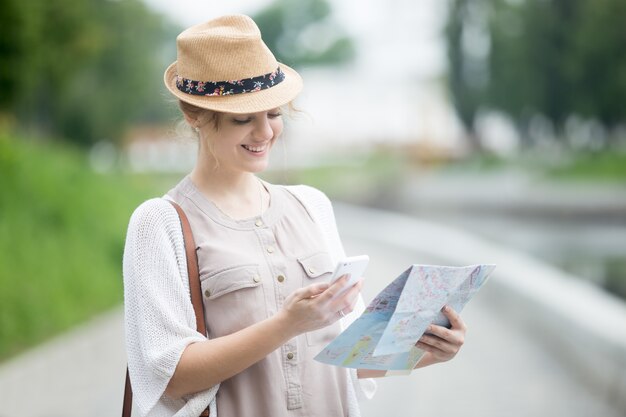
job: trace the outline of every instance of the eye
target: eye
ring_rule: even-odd
[[[232,120],[234,124],[239,125],[244,125],[252,121],[252,118],[249,117],[245,119],[236,119],[236,118]]]
[[[277,118],[283,115],[282,114],[280,111],[275,111],[277,112],[269,113],[268,112],[268,117],[272,119]]]

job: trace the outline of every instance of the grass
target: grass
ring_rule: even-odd
[[[491,154],[477,154],[461,161],[456,162],[444,167],[448,171],[461,173],[470,172],[496,172],[500,170],[513,169],[539,175],[545,178],[561,181],[576,181],[618,183],[626,181],[626,152],[622,151],[574,152],[575,151],[564,152],[554,155],[549,152],[542,153],[536,150],[529,150],[509,158],[504,158]]]
[[[605,151],[603,152],[579,153],[572,154],[568,161],[557,166],[552,167],[547,170],[547,174],[553,178],[562,179],[570,179],[591,181],[626,182],[626,152],[615,152]]]
[[[0,360],[4,360],[121,302],[123,298],[121,264],[126,228],[131,211],[144,199],[160,194],[152,182],[146,178],[121,175],[100,175],[91,170],[83,153],[68,146],[51,143],[38,143],[0,133],[0,304],[2,308],[0,319]]]

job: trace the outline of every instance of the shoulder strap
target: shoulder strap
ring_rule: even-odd
[[[201,292],[201,287],[199,277],[199,270],[195,242],[189,221],[182,208],[172,200],[167,199],[176,210],[179,216],[182,228],[184,242],[186,255],[190,294],[192,303],[196,318],[196,327],[199,332],[206,336],[206,327],[203,302]],[[130,417],[132,408],[132,389],[129,374],[127,367],[125,389],[123,403],[122,417]],[[199,415],[203,417],[208,417],[210,413],[209,406]]]
[[[189,285],[192,303],[196,318],[196,327],[198,332],[206,336],[207,333],[205,320],[204,309],[201,292],[201,287],[199,277],[199,269],[195,242],[189,221],[181,207],[175,202],[168,200],[175,208],[180,218],[184,239],[187,262]]]

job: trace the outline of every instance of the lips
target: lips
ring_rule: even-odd
[[[265,151],[267,149],[268,145],[266,143],[265,145],[259,146],[245,145],[241,145],[243,148],[251,152],[256,153],[261,153]]]

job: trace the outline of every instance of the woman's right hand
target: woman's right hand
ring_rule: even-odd
[[[283,307],[278,314],[285,314],[285,322],[296,335],[326,327],[341,318],[342,314],[347,315],[354,309],[363,282],[362,278],[353,286],[336,297],[341,291],[349,279],[349,275],[344,275],[332,284],[326,283],[313,284],[299,289],[290,294],[285,300]]]

